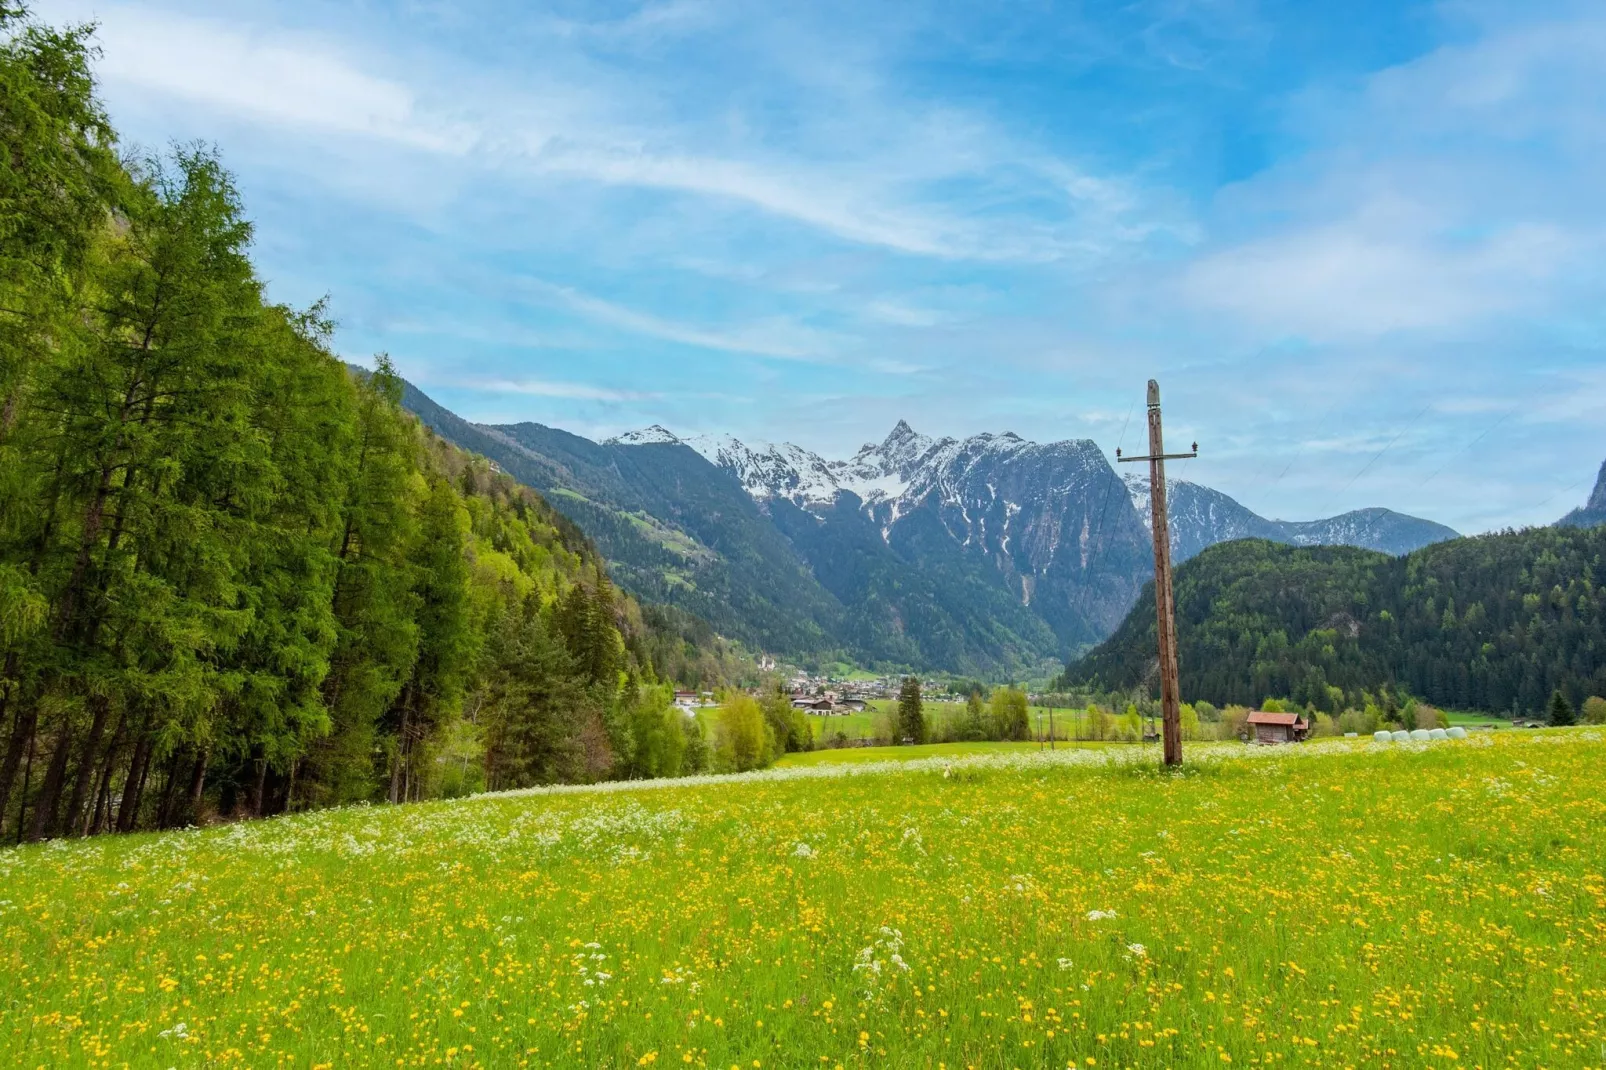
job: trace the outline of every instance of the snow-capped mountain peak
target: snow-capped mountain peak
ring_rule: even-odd
[[[658,424],[654,424],[646,428],[628,432],[606,441],[610,444],[635,445],[660,444],[681,444],[682,440],[667,429]]]

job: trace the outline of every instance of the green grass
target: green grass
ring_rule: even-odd
[[[867,710],[866,712],[826,716],[809,714],[809,719],[816,740],[823,740],[834,736],[839,732],[845,734],[848,739],[855,740],[873,738],[876,732],[876,724],[878,715]]]
[[[1474,726],[1508,727],[1512,724],[1509,718],[1484,712],[1466,711],[1445,711],[1451,725]]]
[[[630,785],[326,812],[246,825],[0,850],[0,1065],[11,1067],[416,1066],[973,1067],[1600,1067],[1606,1029],[1606,745],[1599,730],[1486,733],[1464,742],[1396,746],[1340,740],[1288,749],[1196,744],[1182,773],[1156,771],[1151,746],[1011,751],[919,761],[791,768],[736,778]]]
[[[775,764],[779,768],[843,764],[856,764],[881,761],[910,761],[922,759],[996,754],[1035,753],[1048,747],[1035,742],[954,742],[912,746],[879,746],[824,749],[803,753],[784,754]],[[1106,747],[1119,745],[1092,742],[1072,743],[1061,741],[1055,745],[1057,749]]]

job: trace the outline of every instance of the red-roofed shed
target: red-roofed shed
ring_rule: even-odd
[[[1248,715],[1246,722],[1251,734],[1251,742],[1263,744],[1276,744],[1302,741],[1308,736],[1310,725],[1301,715],[1294,713],[1254,711]]]

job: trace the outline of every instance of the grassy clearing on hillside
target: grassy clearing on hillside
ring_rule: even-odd
[[[1157,773],[1140,746],[782,770],[722,780],[621,785],[317,814],[202,831],[57,843],[0,852],[0,1066],[503,1066],[912,1067],[1425,1066],[1599,1066],[1606,1029],[1606,748],[1599,730],[1492,734],[1464,742],[1397,746],[1345,740],[1285,749],[1198,745],[1185,773]]]

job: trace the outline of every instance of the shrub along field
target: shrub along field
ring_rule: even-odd
[[[1081,748],[540,791],[445,802],[327,811],[195,831],[59,842],[0,851],[0,1066],[644,1066],[753,1067],[1598,1066],[1606,1033],[1606,746],[1597,729],[1486,734],[1463,742],[1396,746],[1341,740],[1290,748],[1195,745],[1183,773],[1158,773],[1149,747]]]

